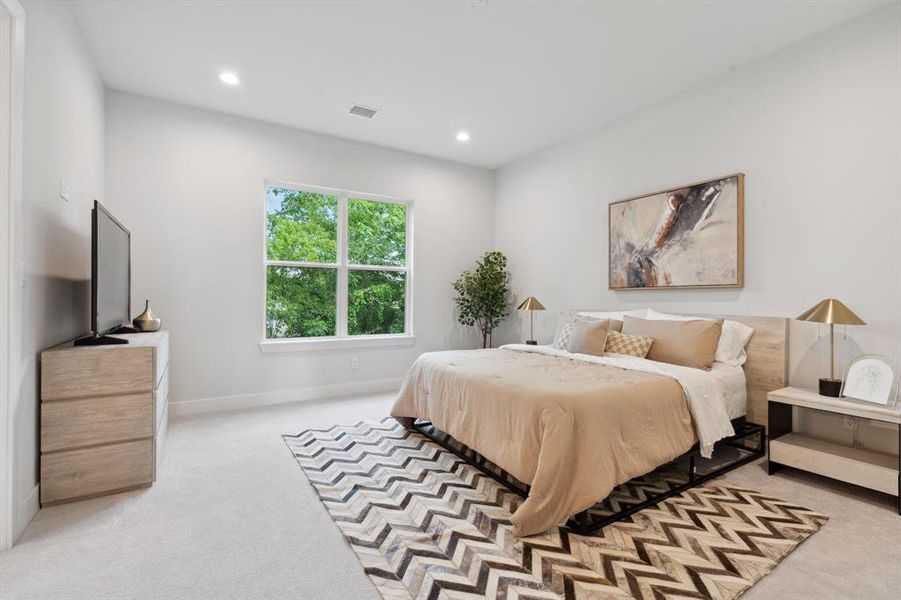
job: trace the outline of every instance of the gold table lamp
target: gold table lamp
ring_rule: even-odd
[[[839,397],[843,380],[835,378],[834,337],[834,324],[855,325],[865,325],[866,323],[845,305],[837,299],[827,298],[798,316],[796,320],[821,323],[828,323],[830,331],[830,378],[819,378],[819,391],[820,395],[832,397]]]
[[[533,323],[533,314],[535,310],[545,310],[545,308],[537,298],[530,296],[523,301],[517,308],[517,310],[528,310],[530,314],[530,339],[526,341],[526,344],[531,345],[537,345],[537,341],[534,340]]]

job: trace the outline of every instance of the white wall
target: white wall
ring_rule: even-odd
[[[39,470],[38,433],[38,355],[41,350],[85,333],[90,330],[90,210],[93,200],[103,195],[104,127],[104,89],[65,3],[23,1],[26,15],[23,212],[21,216],[19,250],[25,264],[26,284],[18,301],[22,314],[18,395],[14,400],[14,497],[17,503],[17,536],[37,510],[37,486]],[[69,182],[69,201],[60,199],[60,181],[65,176]]]
[[[888,354],[901,366],[901,212],[901,12],[897,4],[826,33],[600,129],[501,169],[497,174],[496,245],[509,256],[518,294],[538,296],[550,309],[542,319],[542,340],[551,338],[558,311],[572,308],[642,306],[685,312],[795,316],[828,295],[842,299],[869,324],[852,329],[837,343],[842,362],[861,351]],[[745,172],[746,286],[741,290],[611,292],[607,288],[607,207],[610,202],[733,172]],[[828,375],[828,339],[818,340],[815,324],[793,323],[790,375],[794,384],[814,387],[818,376]],[[517,327],[507,327],[507,337],[522,337]]]
[[[301,391],[273,394],[281,390],[344,386],[389,379],[394,383],[422,351],[476,345],[472,332],[462,332],[454,322],[451,282],[493,243],[493,207],[494,173],[415,155],[111,91],[107,96],[107,196],[117,215],[132,231],[133,312],[139,312],[141,299],[148,298],[171,335],[171,397],[173,402],[248,395],[257,403],[306,395]],[[263,206],[265,178],[407,198],[414,200],[414,332],[417,338],[415,347],[261,355],[257,345],[262,335],[263,301]],[[351,357],[359,357],[359,370],[350,370]]]

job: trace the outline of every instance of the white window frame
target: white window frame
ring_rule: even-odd
[[[413,201],[373,194],[266,179],[264,183],[262,239],[263,269],[263,283],[260,351],[264,353],[278,353],[325,349],[360,348],[379,346],[412,346],[415,342],[413,331]],[[300,338],[266,338],[268,270],[269,266],[281,266],[315,268],[332,268],[337,270],[336,309],[336,335]],[[268,192],[269,188],[274,188],[332,196],[338,199],[337,248],[337,263],[270,260],[267,254],[267,240]],[[349,199],[367,200],[384,203],[401,204],[406,207],[405,240],[405,266],[393,266],[359,265],[348,261],[347,203]],[[351,270],[393,271],[405,273],[405,313],[404,332],[400,334],[348,335],[348,272]]]

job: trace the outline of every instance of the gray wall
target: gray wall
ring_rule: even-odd
[[[116,201],[117,214],[132,231],[133,257],[133,299],[149,299],[171,334],[171,401],[201,400],[267,402],[274,397],[301,399],[313,389],[353,390],[358,385],[400,378],[420,352],[477,344],[472,331],[461,331],[454,319],[451,282],[479,256],[493,246],[494,172],[398,151],[112,91],[107,95],[107,194]],[[356,191],[414,200],[414,321],[415,347],[332,350],[261,355],[258,345],[262,337],[264,312],[264,182],[268,179]],[[355,356],[360,367],[350,369]]]

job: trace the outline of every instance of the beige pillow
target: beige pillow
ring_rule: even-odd
[[[553,348],[561,350],[570,351],[570,337],[574,321],[579,320],[590,322],[596,322],[604,320],[594,317],[576,314],[569,312],[561,312],[559,318],[557,328],[552,345]],[[621,321],[617,321],[619,322],[621,328]]]
[[[628,355],[645,358],[654,341],[652,338],[647,337],[626,335],[618,332],[610,328],[608,331],[605,348],[606,352]]]
[[[603,356],[608,330],[609,320],[592,320],[574,319],[572,323],[572,328],[569,339],[569,351],[573,353],[589,354],[599,356]]]
[[[715,359],[716,351],[722,328],[723,320],[695,320],[685,321],[649,320],[628,316],[624,317],[623,334],[651,337],[654,341],[646,357],[651,360],[701,369],[710,370]]]
[[[614,319],[610,319],[610,324],[608,330],[611,331],[622,332],[623,321]]]

